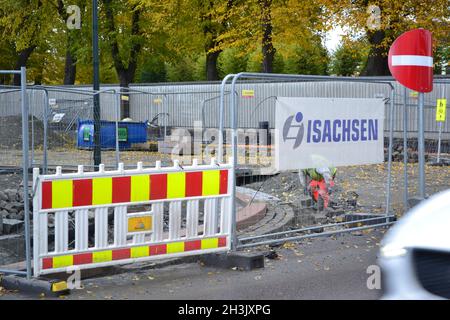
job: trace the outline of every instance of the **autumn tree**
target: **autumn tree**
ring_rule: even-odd
[[[436,46],[450,32],[449,25],[450,13],[448,0],[435,0],[431,1],[415,0],[405,0],[401,1],[383,0],[372,1],[368,0],[317,0],[325,9],[330,18],[328,27],[330,28],[334,25],[341,25],[347,32],[349,37],[354,37],[361,33],[365,35],[370,45],[370,52],[366,68],[362,73],[364,75],[389,75],[387,60],[387,56],[388,50],[393,41],[402,33],[415,28],[423,28],[428,29],[433,33]]]
[[[104,21],[105,38],[108,43],[114,66],[118,76],[121,87],[126,89],[134,79],[137,68],[138,58],[143,46],[143,29],[141,23],[143,8],[141,4],[137,1],[118,0],[120,1],[103,0],[102,17]],[[130,116],[129,103],[129,99],[122,99],[121,108],[121,113],[122,117],[126,118]]]
[[[224,48],[231,47],[240,48],[248,52],[253,52],[257,49],[261,50],[261,66],[259,71],[270,73],[274,71],[274,64],[278,51],[284,57],[287,51],[291,50],[292,46],[309,47],[315,46],[317,43],[315,39],[323,37],[322,28],[322,23],[319,17],[321,13],[322,7],[315,4],[315,2],[291,0],[248,0],[246,1],[237,1],[231,10],[229,27],[223,35],[219,36],[221,44]]]
[[[86,12],[86,8],[88,4],[88,0],[57,0],[55,6],[58,14],[63,23],[61,29],[61,33],[66,37],[65,50],[65,55],[64,76],[63,85],[72,85],[76,83],[77,63],[80,56],[83,52],[82,48],[88,46],[90,33],[87,27],[90,27],[90,23],[86,23],[90,20]],[[75,28],[68,28],[66,24],[71,16],[68,11],[69,7],[75,5],[80,9],[80,26]],[[72,14],[76,14],[73,10]]]
[[[333,53],[331,58],[330,69],[330,73],[334,75],[343,76],[352,76],[359,75],[364,68],[367,62],[368,54],[368,45],[366,41],[359,40],[353,41],[345,41],[340,44]]]
[[[9,41],[9,40],[2,37],[1,39],[0,37],[0,69],[6,70],[14,68],[13,67],[10,62],[16,60],[16,53],[13,46]],[[0,85],[10,84],[11,79],[10,75],[0,75]],[[0,34],[4,33],[2,31],[0,27]]]
[[[15,58],[12,67],[17,70],[26,65],[31,55],[37,47],[45,42],[46,35],[51,31],[51,27],[50,23],[52,14],[51,4],[47,1],[37,0],[0,0],[0,27],[2,31],[2,37],[5,42],[11,45],[14,52]],[[20,85],[20,75],[15,75],[13,81],[14,85]]]
[[[233,6],[234,2],[233,0],[211,0],[207,1],[199,0],[194,0],[192,4],[197,15],[203,37],[204,45],[204,50],[206,57],[205,64],[206,72],[206,80],[212,81],[215,80],[219,80],[218,60],[219,56],[223,49],[220,45],[219,36],[227,29],[227,25],[229,22],[229,17],[230,11]]]

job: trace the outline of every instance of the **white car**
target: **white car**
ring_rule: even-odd
[[[393,226],[382,240],[380,255],[378,261],[382,271],[382,279],[383,299],[450,299],[450,189],[433,196],[422,202],[412,209]]]

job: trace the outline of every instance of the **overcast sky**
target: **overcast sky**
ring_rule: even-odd
[[[343,32],[342,28],[338,27],[327,33],[327,34],[325,42],[325,45],[330,53],[331,53],[336,49],[339,44],[341,37],[341,35]]]

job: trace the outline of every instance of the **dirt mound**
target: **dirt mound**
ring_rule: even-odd
[[[20,150],[22,147],[22,119],[20,115],[16,116],[10,116],[0,117],[0,148],[15,149]],[[53,129],[49,125],[48,132],[48,148],[55,148],[67,146],[75,146],[75,140],[70,134],[63,131],[60,132]],[[39,148],[43,146],[44,138],[44,129],[42,121],[33,116],[33,120],[29,119],[28,123],[29,127],[29,140],[31,145],[32,132],[34,137],[34,142],[35,148]],[[72,136],[74,136],[73,132]]]

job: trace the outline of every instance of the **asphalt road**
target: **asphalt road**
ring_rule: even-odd
[[[291,243],[275,248],[279,259],[266,259],[264,269],[249,271],[228,270],[202,266],[198,262],[109,276],[101,278],[82,280],[83,289],[75,290],[68,296],[59,299],[191,299],[234,299],[239,300],[258,299],[377,299],[381,294],[379,290],[369,290],[366,285],[368,277],[367,270],[368,266],[375,264],[382,231],[371,231],[373,232],[356,235],[348,234],[334,237],[318,238],[307,242]],[[19,293],[3,294],[0,299],[47,299],[39,296],[25,296]],[[269,248],[260,248],[262,252]]]

